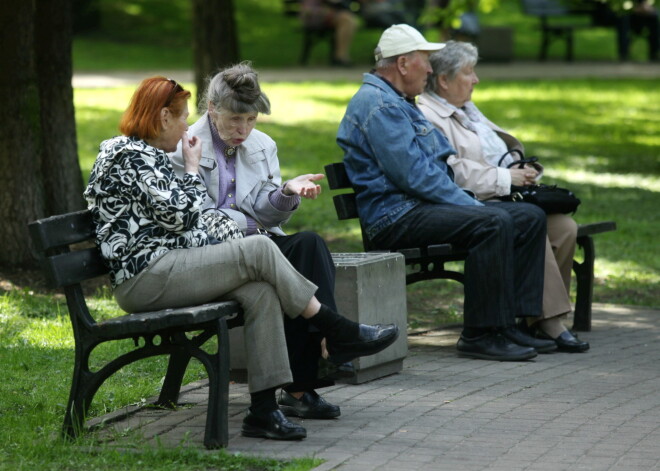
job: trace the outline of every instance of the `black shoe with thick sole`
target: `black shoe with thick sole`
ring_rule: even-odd
[[[378,324],[374,325],[370,325],[360,324],[358,337],[352,341],[334,342],[328,339],[328,349],[329,355],[328,360],[333,363],[339,365],[350,361],[356,358],[375,354],[383,350],[393,343],[398,338],[399,330],[395,324],[382,325]]]
[[[511,341],[519,345],[534,348],[539,353],[548,353],[556,351],[558,348],[556,342],[552,340],[535,338],[522,330],[517,326],[511,326],[501,330],[502,335]]]
[[[339,406],[331,404],[326,401],[315,392],[304,392],[302,397],[299,400],[282,389],[278,403],[285,416],[309,419],[329,420],[339,417],[341,413]]]
[[[460,356],[480,359],[500,361],[522,361],[531,359],[537,356],[537,351],[533,348],[519,345],[511,341],[498,332],[493,332],[472,338],[468,338],[461,335],[457,344],[457,349]]]
[[[577,338],[573,333],[567,330],[563,332],[558,337],[553,340],[556,344],[560,352],[573,353],[582,353],[588,351],[590,347],[590,344]],[[541,332],[539,336],[542,334],[549,338],[546,334]]]
[[[282,411],[278,409],[269,413],[265,416],[257,416],[249,410],[243,420],[241,434],[246,437],[251,437],[266,438],[278,440],[300,440],[306,438],[307,434],[305,428],[293,422],[289,421]]]

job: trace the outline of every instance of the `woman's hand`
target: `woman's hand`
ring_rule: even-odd
[[[182,152],[184,163],[184,171],[187,173],[198,173],[199,163],[201,159],[202,149],[201,141],[198,137],[194,136],[191,138],[188,137],[188,133],[184,132],[182,139]]]
[[[304,198],[312,199],[316,199],[321,192],[321,186],[313,182],[324,179],[324,174],[304,174],[287,181],[282,191],[286,196],[298,195]]]
[[[513,168],[509,169],[511,176],[511,184],[518,186],[527,186],[532,185],[536,183],[536,178],[538,175],[538,171],[531,167],[526,166],[521,169],[517,168]]]

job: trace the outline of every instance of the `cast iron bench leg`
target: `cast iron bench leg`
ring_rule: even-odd
[[[226,319],[222,318],[218,321],[217,335],[218,339],[218,351],[213,355],[209,355],[210,364],[206,365],[209,378],[209,392],[204,444],[207,449],[214,449],[228,446],[228,413],[229,391],[229,339],[227,323]]]
[[[594,266],[595,254],[593,239],[589,236],[584,236],[577,239],[578,246],[582,248],[584,253],[584,261],[580,263],[573,261],[573,268],[576,274],[577,290],[573,329],[577,331],[591,331],[592,310],[591,307],[593,295]]]

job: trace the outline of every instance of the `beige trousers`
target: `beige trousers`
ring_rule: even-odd
[[[543,310],[542,318],[549,318],[570,313],[572,309],[569,297],[573,258],[575,253],[577,232],[577,224],[570,216],[562,214],[555,214],[547,216],[547,234],[544,277]]]
[[[243,306],[245,320],[244,331],[249,391],[254,392],[285,385],[292,381],[284,333],[282,311],[294,319],[304,310],[318,288],[296,271],[271,240],[264,236],[252,236],[247,238],[232,240],[219,244],[196,248],[173,250],[154,260],[142,272],[118,286],[114,293],[118,303],[125,311],[132,312],[189,306],[222,299],[238,301]]]

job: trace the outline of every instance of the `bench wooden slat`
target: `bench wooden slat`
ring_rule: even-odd
[[[42,267],[47,276],[52,287],[62,287],[77,284],[83,281],[107,274],[109,270],[101,256],[100,252],[97,247],[92,247],[49,257],[44,260]]]
[[[352,189],[352,185],[346,171],[345,166],[343,162],[339,162],[326,165],[325,168],[326,175],[330,189],[334,190],[343,189]]]
[[[68,214],[53,216],[33,222],[28,225],[32,240],[37,251],[45,252],[51,249],[63,246],[82,242],[94,238],[94,229],[92,223],[92,217],[90,211],[84,210]]]
[[[339,220],[353,219],[358,217],[358,212],[356,200],[356,195],[353,193],[344,193],[346,194],[334,195],[333,197],[333,201],[337,215]]]
[[[617,230],[616,229],[616,222],[612,221],[604,221],[600,222],[592,223],[578,225],[578,229],[577,236],[578,238]]]
[[[239,304],[234,301],[223,301],[196,306],[147,312],[133,313],[99,322],[95,326],[100,336],[111,338],[130,338],[134,336],[157,331],[161,331],[202,324],[216,320],[220,317],[234,317],[240,314],[241,309]]]

